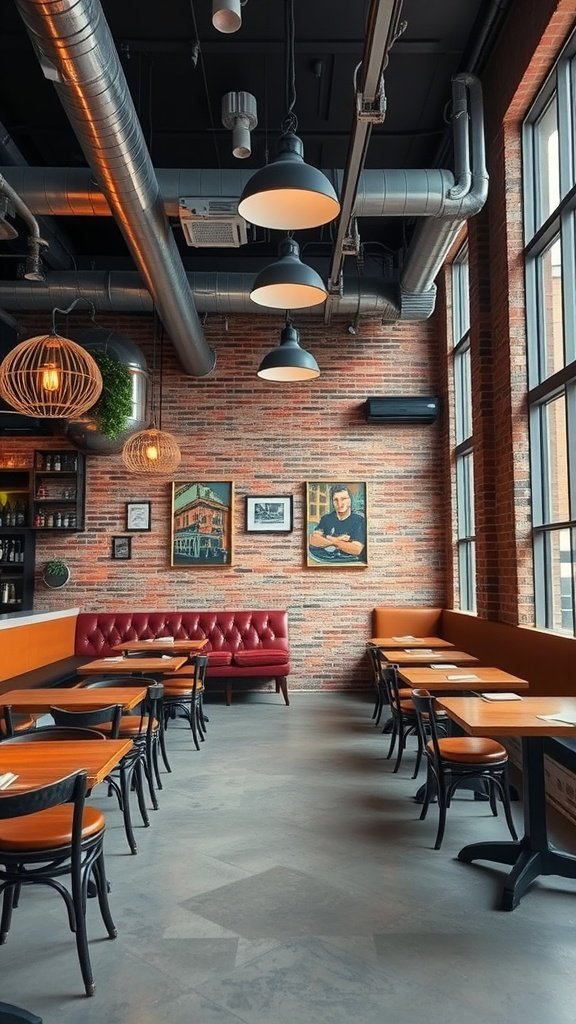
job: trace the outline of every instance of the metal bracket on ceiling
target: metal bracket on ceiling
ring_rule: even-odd
[[[342,254],[345,256],[358,256],[360,252],[360,237],[357,220],[354,217],[350,222],[347,234],[344,236],[342,244]]]
[[[379,85],[379,89],[373,98],[366,99],[363,93],[358,90],[356,93],[356,116],[358,121],[362,121],[371,124],[383,124],[385,117],[387,104],[384,85],[384,80],[382,76]]]

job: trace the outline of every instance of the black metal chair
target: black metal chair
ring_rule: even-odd
[[[425,819],[433,794],[438,796],[439,820],[434,849],[440,849],[445,831],[446,812],[450,805],[453,793],[462,784],[472,779],[481,780],[486,785],[493,815],[497,816],[497,793],[502,801],[507,825],[514,841],[518,839],[512,819],[508,781],[508,755],[504,746],[495,740],[482,737],[460,736],[441,736],[434,696],[424,689],[414,689],[412,696],[427,761],[427,777],[425,793],[420,819]]]
[[[103,920],[110,938],[115,938],[117,933],[109,909],[103,850],[105,820],[101,810],[85,804],[87,773],[79,771],[49,785],[21,793],[0,792],[0,893],[3,897],[0,925],[0,943],[5,943],[10,928],[15,894],[21,887],[42,883],[58,891],[66,903],[70,928],[75,933],[78,956],[86,993],[89,997],[94,994],[95,986],[90,960],[86,924],[86,907],[88,883],[93,880]],[[59,878],[71,875],[71,889],[63,885]]]
[[[371,644],[367,644],[367,651],[373,683],[375,688],[375,700],[371,718],[375,721],[375,725],[379,726],[383,708],[388,704],[388,699],[386,689],[382,682],[379,655],[378,649]]]
[[[84,740],[97,739],[104,740],[107,738],[104,733],[92,728],[66,727],[61,727],[54,725],[39,726],[29,733],[19,734],[8,738],[3,742],[12,744],[49,741],[76,740]]]
[[[187,720],[191,730],[196,750],[200,750],[199,738],[203,743],[206,733],[206,719],[203,709],[203,699],[205,684],[205,678],[208,661],[208,655],[195,655],[190,659],[193,666],[193,675],[189,677],[169,677],[164,679],[164,694],[162,704],[164,716],[164,732],[161,736],[162,743],[170,719],[175,718],[178,711]],[[163,755],[167,764],[167,756],[164,749]]]
[[[143,784],[142,751],[135,746],[123,756],[114,772],[106,777],[109,789],[115,793],[120,808],[122,812],[126,836],[132,854],[138,853],[132,823],[130,801],[130,790],[135,787],[140,812],[144,826],[148,828],[150,824],[144,799]],[[122,705],[112,705],[101,709],[82,711],[51,707],[50,712],[57,726],[95,728],[104,733],[107,739],[118,739],[122,714]]]
[[[418,720],[412,698],[412,690],[400,689],[398,677],[398,666],[385,662],[380,658],[383,682],[387,689],[392,721],[392,729],[387,758],[391,758],[398,740],[398,750],[393,773],[397,773],[400,767],[405,749],[407,738],[412,735],[416,737],[417,743],[416,761],[412,778],[416,778],[420,768],[424,747],[418,724]],[[446,722],[448,716],[444,715]]]
[[[137,675],[119,676],[112,675],[83,681],[82,688],[91,689],[103,689],[120,686],[134,688],[148,687],[145,701],[135,711],[122,715],[120,723],[119,738],[130,738],[145,754],[144,771],[148,785],[151,802],[154,809],[159,809],[154,784],[155,778],[158,789],[163,789],[158,760],[159,737],[163,726],[163,717],[161,707],[164,685],[152,678]]]

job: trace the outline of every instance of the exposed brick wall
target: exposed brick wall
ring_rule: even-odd
[[[280,318],[230,316],[226,332],[224,318],[213,316],[206,323],[206,337],[217,352],[216,372],[205,380],[183,376],[168,345],[164,377],[163,427],[176,433],[184,455],[176,478],[235,481],[234,566],[227,568],[178,569],[169,567],[171,485],[166,480],[153,481],[128,475],[119,456],[87,458],[87,531],[67,536],[38,535],[36,609],[78,606],[86,610],[113,608],[288,608],[294,667],[292,687],[342,687],[364,683],[368,675],[363,653],[375,604],[443,604],[445,600],[444,537],[440,427],[368,425],[361,404],[369,394],[435,394],[439,385],[436,323],[383,325],[377,320],[362,321],[358,336],[350,337],[341,321],[326,327],[319,317],[301,321],[301,341],[317,358],[323,374],[317,381],[302,385],[275,385],[258,380],[254,372],[265,351],[278,341]],[[367,480],[369,508],[369,567],[365,569],[305,568],[304,505],[306,479]],[[244,533],[244,498],[246,494],[294,494],[295,529],[291,535],[257,535]],[[125,501],[137,499],[152,500],[152,532],[133,535],[131,561],[111,561],[111,536],[124,533]],[[43,562],[58,553],[71,563],[71,583],[60,592],[47,590],[39,579]],[[99,318],[136,339],[150,358],[151,318],[132,317]],[[62,442],[9,442],[12,450],[40,448],[50,448]],[[45,329],[46,319],[36,314],[26,322],[31,333]]]

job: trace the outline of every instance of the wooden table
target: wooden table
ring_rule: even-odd
[[[136,674],[143,675],[172,675],[187,662],[188,658],[184,656],[175,656],[167,658],[149,657],[133,658],[123,657],[119,660],[103,658],[86,663],[78,668],[78,675],[108,675],[127,674],[132,675]]]
[[[386,649],[380,648],[379,652],[389,662],[399,666],[422,665],[423,667],[436,662],[443,663],[450,663],[456,666],[463,665],[469,665],[476,666],[480,660],[465,652],[451,649],[447,651],[436,651],[429,649],[419,650],[415,648],[411,650],[407,649]]]
[[[432,693],[444,693],[468,691],[515,691],[528,689],[529,685],[528,681],[494,667],[480,667],[474,666],[468,670],[461,669],[443,670],[427,667],[406,666],[399,668],[398,675],[401,681],[412,688],[419,687],[426,688]]]
[[[435,637],[412,637],[407,635],[405,636],[379,637],[372,638],[368,641],[371,645],[384,648],[417,648],[422,647],[436,649],[445,649],[454,648],[453,644],[441,638]]]
[[[148,687],[123,687],[119,686],[104,689],[56,688],[21,689],[6,692],[0,696],[0,706],[10,706],[14,712],[40,715],[48,712],[51,706],[62,707],[67,709],[87,711],[118,704],[122,705],[123,711],[132,710],[146,698]]]
[[[524,817],[524,837],[518,842],[485,842],[468,845],[459,852],[458,859],[468,863],[477,860],[486,860],[513,866],[503,889],[502,909],[510,911],[516,907],[532,882],[541,875],[557,875],[561,877],[576,878],[576,856],[554,849],[549,842],[547,832],[544,763],[544,738],[551,736],[576,736],[576,724],[562,724],[543,720],[537,716],[564,713],[576,722],[576,698],[554,697],[523,697],[520,701],[492,702],[472,697],[447,697],[438,699],[438,705],[471,736],[518,736],[522,738]]]
[[[174,639],[173,643],[159,640],[142,640],[128,641],[114,646],[113,650],[127,654],[134,653],[139,653],[154,652],[171,654],[186,653],[200,653],[208,643],[208,639],[192,640],[182,640]]]
[[[0,793],[1,797],[52,783],[75,771],[82,770],[88,772],[88,789],[92,788],[103,781],[133,745],[131,739],[113,740],[76,740],[6,743],[0,744],[0,775],[10,771],[19,777]]]

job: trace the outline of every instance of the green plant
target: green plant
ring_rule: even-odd
[[[103,388],[100,398],[91,411],[91,413],[97,421],[100,432],[109,439],[115,439],[126,429],[128,420],[132,411],[132,383],[130,371],[118,358],[114,353],[103,350],[93,350],[92,354],[101,372],[103,381]]]
[[[54,559],[47,562],[44,570],[45,574],[56,576],[66,576],[69,570],[67,563],[60,559]]]

